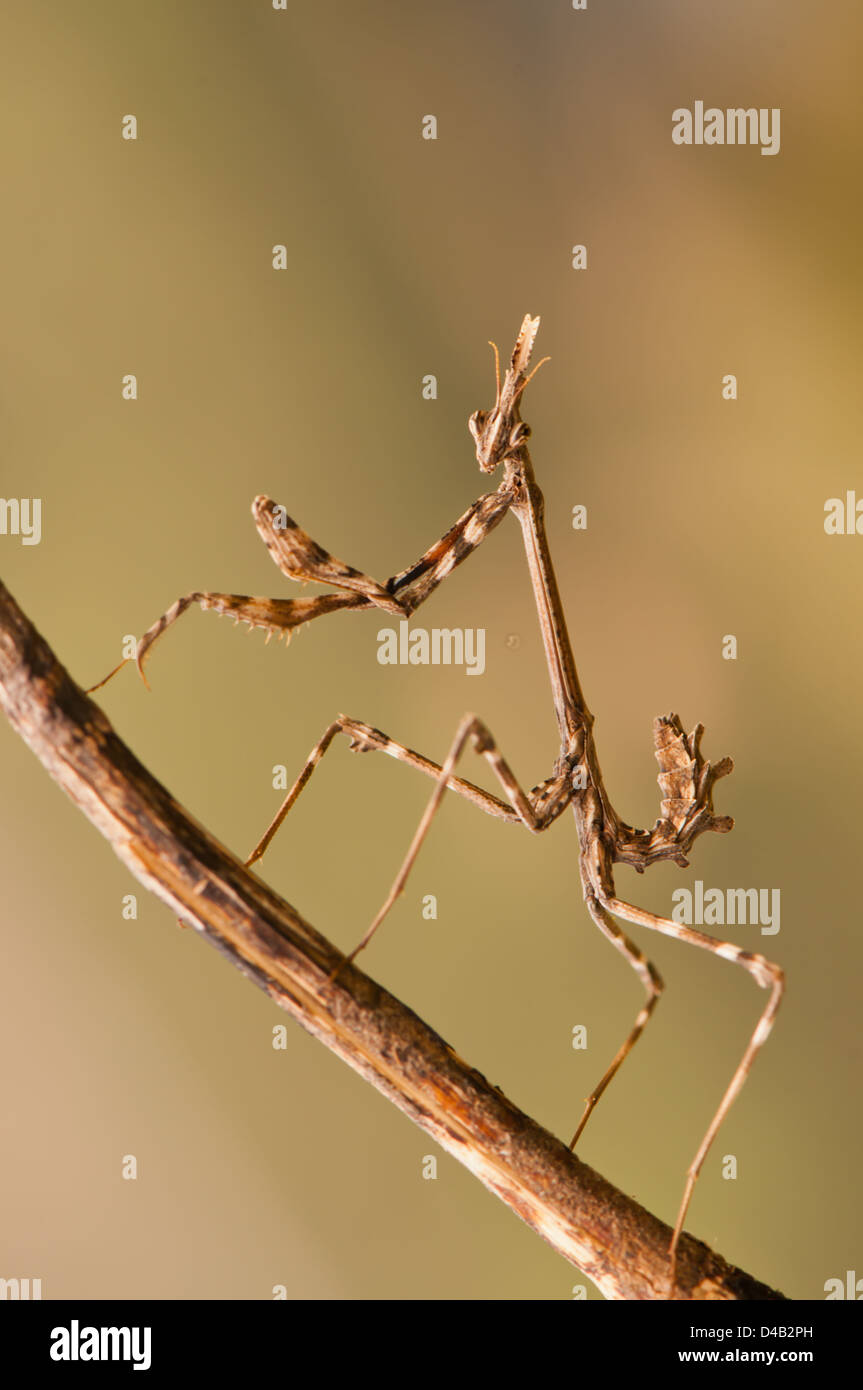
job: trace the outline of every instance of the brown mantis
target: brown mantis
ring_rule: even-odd
[[[338,592],[303,599],[283,600],[198,591],[180,597],[139,641],[135,660],[144,679],[143,663],[156,639],[195,602],[282,637],[311,619],[342,609],[378,608],[407,619],[459,563],[472,553],[510,511],[520,524],[537,610],[560,737],[560,752],[551,775],[528,792],[519,785],[488,728],[474,715],[464,716],[443,766],[433,762],[360,721],[340,715],[323,733],[247,864],[258,862],[336,735],[345,734],[356,751],[382,751],[435,779],[435,789],[383,906],[345,964],[367,945],[401,892],[446,789],[454,791],[491,815],[541,833],[571,805],[576,819],[583,896],[592,919],[638,975],[647,997],[628,1035],[589,1097],[569,1147],[574,1148],[597,1102],[644,1029],[665,986],[657,971],[614,921],[616,917],[700,947],[744,967],[769,997],[747,1046],[690,1165],[670,1245],[669,1290],[674,1289],[677,1248],[697,1177],[720,1127],[771,1030],[784,988],[783,971],[763,957],[618,899],[612,870],[620,862],[641,871],[665,858],[686,867],[686,854],[702,831],[730,831],[732,818],[713,814],[713,784],[733,769],[730,758],[712,764],[700,754],[701,724],[688,735],[676,714],[654,720],[654,739],[662,793],[661,816],[650,831],[634,829],[616,815],[604,786],[593,737],[594,720],[581,691],[545,532],[543,496],[535,480],[527,445],[530,430],[519,415],[522,393],[538,367],[527,370],[540,320],[526,315],[502,383],[496,346],[496,400],[491,411],[476,411],[469,421],[480,469],[486,474],[504,468],[499,487],[479,498],[415,564],[381,584],[331,556],[299,528],[281,506],[260,495],[251,506],[257,527],[279,569],[290,579],[328,584]],[[455,765],[469,744],[488,762],[505,795],[500,798],[455,775]],[[124,660],[99,684],[103,685],[125,664]]]

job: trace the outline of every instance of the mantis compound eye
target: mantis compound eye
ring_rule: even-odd
[[[530,426],[523,422],[519,422],[513,428],[510,434],[509,443],[510,448],[514,448],[527,440],[531,434]]]
[[[482,433],[488,418],[488,413],[481,410],[477,410],[469,417],[469,429],[474,439],[478,441]]]

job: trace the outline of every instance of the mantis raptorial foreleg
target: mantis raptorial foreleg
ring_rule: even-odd
[[[251,507],[257,527],[275,563],[286,577],[303,583],[311,580],[340,588],[344,592],[287,600],[197,590],[178,598],[139,640],[135,657],[126,657],[87,693],[92,693],[106,684],[133,658],[145,683],[144,664],[156,640],[194,604],[267,631],[267,642],[274,635],[289,641],[293,632],[314,619],[338,611],[377,607],[402,617],[410,616],[451,572],[473,552],[505,516],[513,501],[512,488],[507,484],[477,499],[444,536],[434,543],[413,565],[391,577],[383,586],[366,574],[334,558],[297,525],[278,504],[263,496],[256,497]]]

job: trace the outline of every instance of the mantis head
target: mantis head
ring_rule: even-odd
[[[522,392],[534,374],[547,358],[542,359],[530,373],[526,373],[540,319],[527,315],[523,320],[509,366],[502,384],[500,378],[498,349],[495,343],[491,343],[495,355],[496,375],[496,398],[494,407],[489,411],[476,410],[469,419],[469,429],[475,441],[477,462],[483,472],[490,473],[503,463],[512,460],[521,446],[530,435],[530,427],[520,419],[519,402]]]

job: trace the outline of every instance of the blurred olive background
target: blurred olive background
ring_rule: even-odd
[[[334,554],[382,579],[413,561],[483,490],[465,421],[493,399],[492,337],[508,353],[525,312],[543,315],[537,353],[552,355],[525,399],[554,557],[610,794],[626,820],[651,826],[658,812],[651,719],[670,710],[706,725],[705,754],[736,759],[716,798],[736,830],[698,842],[690,868],[618,873],[620,895],[667,914],[676,886],[779,888],[781,932],[733,926],[729,936],[782,962],[790,983],[779,1021],[703,1170],[687,1228],[792,1298],[823,1298],[824,1280],[860,1267],[859,687],[861,538],[825,536],[824,500],[863,487],[860,453],[860,9],[850,3],[590,3],[354,4],[92,3],[7,9],[0,34],[4,186],[0,492],[44,499],[41,545],[0,536],[1,577],[81,684],[92,684],[178,595],[199,588],[287,597],[299,594],[272,566],[249,515],[252,496],[269,492]],[[583,1279],[443,1152],[436,1182],[421,1178],[431,1141],[149,898],[13,734],[2,727],[2,1276],[42,1277],[44,1297],[270,1298],[277,1283],[293,1298],[566,1298]],[[526,786],[550,773],[557,735],[518,529],[509,519],[414,618],[414,625],[486,628],[487,672],[378,666],[376,636],[389,617],[344,613],[310,626],[287,649],[194,608],[154,651],[149,695],[129,668],[98,697],[121,735],[182,803],[239,855],[249,852],[277,805],[272,766],[295,773],[333,714],[343,710],[438,758],[467,708],[483,714]],[[593,928],[582,905],[572,817],[536,838],[449,799],[400,903],[362,963],[530,1114],[565,1139],[642,1002],[637,980]],[[580,1155],[665,1220],[673,1222],[686,1169],[764,1000],[742,970],[637,932],[668,982],[656,1018],[587,1126]],[[354,758],[342,741],[325,760],[263,864],[264,877],[345,950],[356,943],[384,896],[431,788],[392,759]],[[670,113],[695,102],[781,108],[781,152],[673,145]],[[721,400],[724,374],[738,375],[739,400]],[[587,244],[588,270],[570,268],[573,244]],[[139,400],[120,398],[124,374],[137,374]],[[124,114],[138,117],[138,141],[120,139]],[[288,271],[271,269],[273,244],[287,245]],[[288,1049],[273,1051],[272,1026],[287,1022]],[[123,1155],[138,1157],[138,1181],[122,1181]],[[588,506],[588,531],[571,529],[574,505]],[[138,894],[138,921],[121,917],[127,892]],[[589,1049],[572,1050],[573,1025],[587,1026]],[[738,660],[721,659],[724,635],[738,637]],[[438,898],[438,920],[422,919],[424,894]],[[438,140],[420,138],[426,114],[438,118]],[[421,398],[427,373],[438,377],[438,400]],[[726,1154],[737,1156],[738,1180],[721,1178]]]

